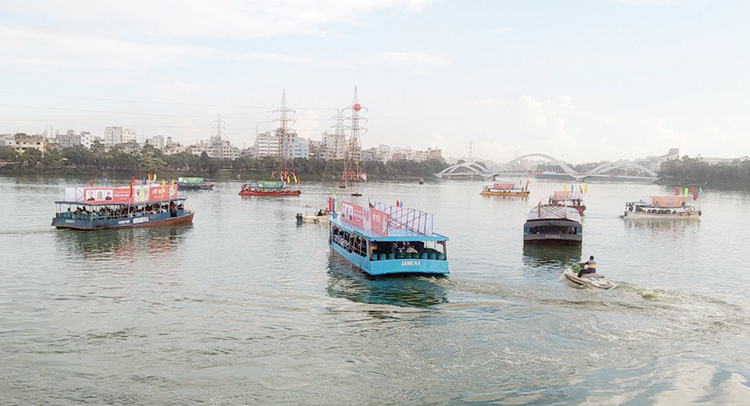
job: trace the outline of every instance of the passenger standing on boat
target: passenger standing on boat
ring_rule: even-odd
[[[581,269],[578,274],[578,278],[582,277],[582,275],[592,273],[596,273],[596,270],[597,264],[594,260],[594,256],[590,256],[590,259],[584,263],[581,264]]]

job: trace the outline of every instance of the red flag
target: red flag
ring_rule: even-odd
[[[130,193],[129,198],[132,199],[133,195],[133,190],[134,180],[131,180],[130,185]]]
[[[681,194],[679,188],[675,188],[675,194],[676,196],[680,196]]]
[[[329,197],[328,208],[329,206],[329,212],[333,212],[334,210],[334,201],[332,197]]]
[[[90,179],[90,187],[93,187],[93,181],[94,180]]]

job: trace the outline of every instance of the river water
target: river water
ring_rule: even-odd
[[[700,222],[632,223],[619,218],[625,202],[642,196],[671,194],[673,189],[647,184],[589,184],[582,248],[523,248],[522,227],[528,210],[564,185],[532,180],[530,199],[479,197],[482,182],[368,183],[353,203],[405,201],[405,205],[435,213],[435,232],[449,236],[450,276],[443,278],[402,277],[371,280],[354,270],[329,250],[325,225],[297,225],[294,216],[308,205],[323,208],[330,193],[345,193],[332,185],[304,183],[300,198],[241,198],[239,182],[219,182],[214,191],[187,192],[187,207],[197,211],[192,227],[83,232],[52,229],[53,201],[62,199],[64,186],[88,184],[88,179],[0,178],[0,352],[0,404],[230,405],[247,404],[434,404],[647,405],[658,404],[748,404],[750,397],[750,267],[747,262],[750,198],[746,193],[710,191],[698,202],[703,213]],[[601,272],[619,285],[612,291],[577,290],[559,278],[567,264],[595,254]]]

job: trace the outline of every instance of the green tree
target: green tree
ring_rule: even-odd
[[[7,146],[0,146],[0,160],[9,161],[15,161],[18,159],[18,155],[15,150],[14,148]]]

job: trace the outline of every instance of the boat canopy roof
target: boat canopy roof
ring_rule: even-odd
[[[243,187],[249,187],[267,189],[282,189],[286,187],[285,182],[281,181],[275,181],[271,180],[269,181],[258,181],[245,184]]]
[[[543,205],[540,204],[530,210],[526,221],[545,220],[568,220],[580,223],[581,217],[578,210],[571,206]]]
[[[390,241],[394,242],[405,241],[449,241],[448,237],[435,233],[427,235],[401,228],[395,229],[390,229],[387,237],[378,234],[372,230],[368,230],[343,221],[338,217],[335,219],[330,219],[330,223],[349,232],[355,233],[364,237],[365,239],[373,241]]]
[[[679,208],[688,203],[688,198],[684,196],[648,196],[642,197],[640,201],[626,202],[626,205],[638,205],[651,207],[658,208]]]
[[[178,183],[193,184],[197,184],[204,183],[204,178],[202,177],[178,177]]]
[[[173,198],[163,200],[141,201],[134,201],[129,203],[106,201],[83,202],[79,201],[55,201],[54,204],[65,204],[83,206],[133,206],[155,204],[162,204],[171,202],[176,201],[182,201],[187,200],[187,197],[181,196]]]

